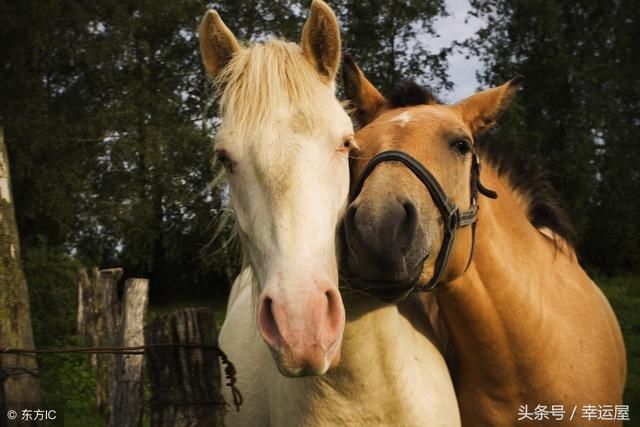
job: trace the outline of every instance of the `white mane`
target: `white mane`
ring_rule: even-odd
[[[216,85],[221,89],[220,104],[221,114],[224,118],[223,129],[233,129],[234,136],[241,137],[251,135],[258,129],[263,129],[269,125],[270,119],[275,111],[289,110],[295,107],[300,126],[309,129],[318,110],[318,101],[333,101],[333,95],[319,79],[317,74],[309,63],[302,55],[300,47],[296,44],[279,40],[274,40],[261,44],[255,44],[238,52],[216,79]]]

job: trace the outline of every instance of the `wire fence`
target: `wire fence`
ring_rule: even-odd
[[[224,366],[224,373],[227,381],[225,385],[230,389],[233,399],[233,404],[238,412],[243,402],[243,397],[236,385],[237,380],[236,376],[237,372],[235,367],[224,352],[218,346],[194,343],[154,343],[152,344],[128,347],[83,347],[61,348],[28,349],[12,348],[0,348],[0,354],[108,354],[131,355],[144,355],[148,349],[157,348],[182,348],[212,350],[216,352],[221,362]],[[26,375],[39,376],[38,371],[30,368],[15,366],[0,369],[0,386],[8,378],[13,376]],[[188,405],[201,404],[202,402],[195,403],[191,402],[173,402],[171,403]],[[153,404],[168,403],[166,402],[153,402]],[[215,402],[206,402],[208,403],[215,404]]]

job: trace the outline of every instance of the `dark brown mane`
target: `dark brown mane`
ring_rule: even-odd
[[[573,247],[575,247],[575,232],[561,201],[551,184],[545,171],[537,162],[516,154],[512,150],[506,149],[494,141],[489,141],[490,138],[484,138],[479,144],[479,153],[483,160],[491,165],[499,175],[507,178],[513,189],[525,195],[529,200],[527,216],[532,224],[537,228],[547,227],[565,240]],[[388,98],[390,108],[397,108],[425,104],[434,104],[439,102],[430,90],[424,88],[413,81],[402,80]]]
[[[521,155],[516,154],[513,150],[505,149],[504,145],[492,140],[492,138],[482,138],[478,143],[479,154],[483,162],[490,165],[498,175],[506,177],[514,190],[519,192],[529,199],[527,216],[532,224],[537,228],[546,227],[561,237],[575,249],[576,242],[574,229],[559,197],[548,178],[548,173],[536,162]]]
[[[429,88],[425,88],[410,80],[402,80],[391,93],[387,98],[390,108],[396,108],[419,105],[426,104],[435,104],[439,102]]]

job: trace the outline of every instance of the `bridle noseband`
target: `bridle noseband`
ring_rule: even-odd
[[[351,192],[349,201],[353,202],[361,191],[366,179],[380,163],[394,161],[402,163],[426,186],[433,200],[439,211],[443,221],[444,232],[442,245],[436,260],[434,274],[430,281],[423,285],[416,285],[412,291],[431,291],[440,286],[440,279],[445,269],[451,252],[457,229],[468,225],[472,225],[472,242],[471,251],[465,271],[469,266],[471,262],[475,240],[475,229],[478,212],[477,198],[479,193],[491,199],[497,199],[497,193],[483,186],[480,181],[480,163],[477,153],[472,152],[471,179],[471,207],[465,211],[461,211],[449,197],[432,173],[416,159],[403,151],[392,150],[382,152],[373,157],[364,170],[360,178]]]

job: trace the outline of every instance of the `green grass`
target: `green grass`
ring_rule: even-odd
[[[610,302],[617,316],[621,326],[625,341],[628,365],[627,370],[627,380],[625,389],[624,402],[629,405],[631,422],[626,424],[640,426],[640,277],[634,276],[624,276],[608,279],[597,279],[598,283]]]

